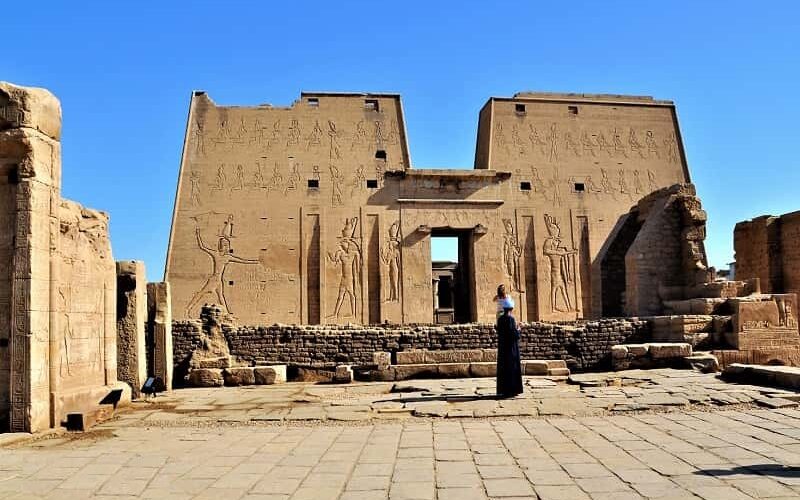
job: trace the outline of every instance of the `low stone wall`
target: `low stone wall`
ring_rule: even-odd
[[[223,325],[223,332],[228,342],[230,353],[237,361],[246,365],[272,364],[321,365],[343,364],[368,365],[373,363],[373,353],[379,351],[394,353],[417,349],[438,350],[489,349],[496,348],[496,335],[493,324],[463,324],[442,326],[420,325],[401,326],[397,325],[366,326],[306,325],[239,326]],[[605,319],[603,320],[564,324],[542,323],[521,324],[520,350],[522,359],[564,360],[572,371],[611,369],[611,347],[620,343],[646,341],[651,334],[648,321],[623,319]],[[202,345],[202,325],[200,321],[174,321],[173,326],[174,357],[176,368],[176,379],[185,372],[192,352]]]

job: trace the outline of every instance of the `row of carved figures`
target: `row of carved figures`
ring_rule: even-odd
[[[364,303],[361,273],[363,258],[358,216],[345,220],[334,250],[328,252],[324,259],[335,269],[338,276],[336,301],[330,319],[357,318]],[[210,245],[203,239],[198,218],[195,233],[197,246],[212,259],[211,268],[202,286],[191,298],[186,307],[187,317],[209,294],[228,314],[232,313],[225,294],[226,284],[224,274],[229,264],[258,265],[267,270],[263,253],[256,259],[242,257],[233,253],[231,241],[234,237],[234,216],[228,214],[217,237],[216,245]],[[577,250],[567,247],[562,240],[560,224],[555,217],[545,214],[544,219],[548,234],[541,251],[549,264],[550,306],[551,312],[576,312],[576,260]],[[399,221],[395,221],[390,227],[380,247],[380,259],[386,270],[383,298],[385,302],[399,302],[401,297],[401,254],[402,238]],[[513,293],[524,292],[521,261],[525,256],[513,223],[510,219],[503,219],[504,230],[502,254],[504,270],[508,279],[509,291]]]
[[[584,192],[594,195],[599,198],[605,195],[609,195],[616,200],[618,194],[632,200],[657,190],[659,188],[655,172],[648,170],[641,171],[637,169],[630,171],[619,169],[613,179],[608,169],[600,168],[600,177],[596,183],[591,174],[582,177],[572,176],[565,180],[560,178],[558,169],[553,169],[552,177],[543,180],[538,168],[531,166],[531,189],[524,192],[529,195],[533,193],[540,194],[558,206],[562,205],[562,184],[570,192]]]
[[[206,195],[210,195],[212,200],[221,193],[231,194],[238,191],[262,191],[266,197],[273,192],[285,196],[302,188],[307,188],[303,184],[302,163],[292,162],[286,175],[282,172],[280,162],[275,162],[268,179],[265,175],[263,166],[266,162],[257,161],[253,170],[248,174],[242,164],[228,165],[220,163],[213,181],[204,184],[198,170],[192,170],[189,175],[190,187],[190,207],[201,207]],[[356,196],[367,191],[367,176],[364,165],[359,165],[348,180],[335,164],[329,164],[327,172],[323,173],[319,165],[313,165],[311,171],[305,173],[308,180],[316,181],[318,187],[324,176],[329,178],[331,189],[331,206],[336,207],[344,205],[346,189],[350,187],[349,196]],[[381,163],[374,166],[374,178],[377,188],[382,186],[386,165]],[[315,189],[312,194],[319,192]]]
[[[367,121],[359,120],[351,132],[337,125],[334,120],[315,120],[313,125],[304,125],[297,119],[284,120],[276,119],[271,126],[264,126],[257,117],[250,125],[243,116],[236,127],[232,127],[228,119],[220,119],[215,133],[209,136],[206,132],[204,121],[196,120],[194,131],[194,150],[196,154],[204,155],[211,151],[245,145],[266,150],[275,148],[313,151],[328,146],[330,159],[341,159],[342,143],[349,145],[350,150],[359,150],[373,146],[381,148],[387,145],[398,145],[400,140],[400,132],[397,120],[391,119],[388,126],[381,120]]]
[[[529,153],[538,155],[551,162],[557,161],[560,155],[567,153],[574,157],[598,157],[644,159],[664,159],[671,163],[680,163],[680,153],[677,139],[673,131],[658,139],[654,130],[636,130],[631,126],[626,133],[618,128],[607,130],[559,130],[558,124],[553,123],[548,127],[537,128],[536,124],[529,124],[528,130],[524,130],[520,125],[514,124],[508,137],[502,123],[497,123],[494,130],[494,145],[505,152],[507,156],[516,155],[522,158]]]

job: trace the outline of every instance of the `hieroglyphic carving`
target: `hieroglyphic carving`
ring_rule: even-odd
[[[227,267],[230,263],[252,265],[259,264],[261,260],[243,258],[233,254],[231,247],[231,240],[233,236],[234,219],[232,215],[228,215],[224,223],[221,233],[219,234],[216,248],[209,247],[202,239],[198,217],[192,217],[196,224],[196,240],[199,248],[211,257],[212,261],[211,270],[200,290],[196,292],[186,307],[186,316],[190,318],[191,312],[207,294],[211,294],[226,313],[231,314],[225,295],[225,285],[224,274]]]
[[[381,122],[376,120],[374,123],[374,137],[373,135],[375,145],[379,147],[382,146],[385,141],[383,130],[383,126]]]
[[[654,154],[656,158],[660,158],[659,150],[654,135],[654,133],[651,129],[646,131],[645,141],[647,148],[648,157],[650,157]]]
[[[580,158],[581,154],[580,147],[581,147],[580,143],[576,140],[570,131],[566,131],[564,135],[564,144],[566,152],[572,152],[573,155]]]
[[[610,157],[614,157],[613,147],[606,139],[604,133],[600,130],[594,137],[600,153],[605,152]]]
[[[331,318],[340,318],[342,305],[347,301],[349,305],[349,313],[345,317],[357,317],[360,304],[359,295],[361,279],[361,250],[360,245],[356,238],[356,234],[359,218],[355,217],[346,220],[345,224],[338,239],[338,248],[333,252],[328,252],[327,259],[339,269],[339,283],[336,303]]]
[[[281,192],[283,185],[283,177],[280,171],[280,165],[278,161],[275,160],[272,173],[269,183],[267,187],[267,193],[272,191]]]
[[[190,174],[190,205],[194,207],[201,205],[201,198],[200,179],[198,171],[192,170]]]
[[[601,169],[601,183],[602,191],[607,194],[611,194],[615,193],[615,189],[613,187],[609,178],[608,173],[606,169]]]
[[[217,134],[214,140],[214,148],[216,149],[227,144],[231,135],[228,124],[227,120],[223,120],[219,121]]]
[[[549,259],[550,269],[550,300],[551,312],[572,312],[576,310],[570,292],[574,288],[575,280],[575,260],[576,250],[571,250],[562,245],[561,228],[555,218],[545,213],[544,217],[548,235],[543,245],[543,254]]]
[[[388,138],[387,143],[393,145],[398,144],[399,140],[399,134],[400,136],[397,120],[392,119],[390,123],[390,129]]]
[[[642,158],[647,158],[643,151],[643,147],[637,138],[635,130],[631,126],[629,134],[628,143],[632,153],[635,152]]]
[[[511,219],[503,219],[503,223],[505,230],[503,248],[503,252],[506,276],[509,278],[510,288],[510,292],[522,292],[520,268],[520,259],[522,255],[522,250]]]
[[[550,127],[550,131],[547,139],[549,146],[549,161],[552,162],[556,161],[558,158],[558,136],[557,127],[556,123],[552,123]]]
[[[282,141],[281,122],[280,120],[276,120],[273,124],[273,127],[270,138],[266,145],[268,150]]]
[[[619,191],[621,194],[630,195],[629,190],[624,169],[619,169],[618,174],[618,181]]]
[[[204,128],[204,122],[197,119],[194,133],[195,137],[195,152],[201,155],[205,155],[206,153],[205,145]]]
[[[293,161],[291,171],[288,177],[284,195],[290,191],[297,191],[298,187],[301,180],[301,176],[299,172],[299,164]]]
[[[335,165],[331,164],[329,167],[331,175],[332,197],[331,201],[332,207],[337,207],[343,205],[342,191],[342,184],[344,180],[338,169]]]
[[[642,194],[644,189],[639,170],[634,170],[633,175],[634,173],[634,193],[637,194]]]
[[[612,138],[614,150],[614,156],[622,156],[626,159],[628,156],[625,147],[621,139],[620,134],[617,128],[614,128],[612,135]]]
[[[596,157],[595,149],[596,145],[592,139],[592,137],[588,132],[584,130],[581,135],[581,139],[582,151],[584,153],[589,153],[592,157]]]
[[[256,161],[256,168],[253,177],[253,184],[252,184],[254,188],[259,189],[266,188],[265,180],[264,177],[261,163],[258,161]]]
[[[400,246],[400,242],[401,238],[399,221],[395,221],[391,226],[388,232],[388,237],[385,242],[381,252],[381,259],[388,269],[387,278],[387,292],[385,301],[392,302],[396,302],[400,300],[400,271],[401,267]]]
[[[364,120],[360,120],[357,124],[355,133],[353,134],[353,138],[351,144],[351,150],[364,147],[368,141],[367,133],[364,127]]]
[[[679,163],[679,155],[677,141],[674,132],[671,132],[668,137],[663,140],[664,146],[667,153],[667,157],[669,162],[674,163]]]
[[[521,138],[519,134],[519,128],[517,124],[512,125],[512,143],[516,151],[520,157],[525,156],[525,144]]]
[[[599,197],[603,190],[594,183],[591,176],[587,176],[585,180],[585,187],[587,192],[593,194],[599,198]]]
[[[307,150],[320,145],[322,137],[323,131],[317,119],[313,128],[307,139],[307,143],[306,148]]]
[[[286,143],[287,146],[294,146],[298,145],[301,137],[301,127],[297,119],[292,119],[289,126],[287,142]]]
[[[330,140],[330,147],[329,158],[333,160],[336,159],[341,159],[341,155],[338,137],[339,135],[334,121],[328,119],[328,126],[329,128],[328,133]]]
[[[657,190],[656,177],[654,172],[650,170],[647,170],[648,181],[649,185],[649,191],[652,192],[656,190]]]
[[[553,176],[550,182],[550,186],[552,191],[552,198],[554,205],[558,206],[562,206],[561,185],[561,178],[560,180],[558,169],[554,167],[553,172]]]
[[[250,145],[256,144],[257,145],[262,145],[264,142],[264,129],[260,122],[260,120],[256,117],[253,127],[251,136],[248,141]]]
[[[533,124],[529,124],[529,130],[530,130],[528,138],[533,150],[538,149],[541,155],[545,156],[545,148],[547,143],[539,134],[538,130]],[[502,126],[498,123],[499,131],[502,132]]]
[[[362,192],[366,190],[366,177],[364,171],[364,165],[359,165],[354,174],[353,179],[351,183],[351,196],[355,196],[360,190]]]
[[[57,292],[59,299],[59,308],[63,339],[63,348],[59,362],[59,373],[61,377],[72,375],[72,346],[74,333],[70,323],[70,316],[69,312],[72,311],[71,288],[68,284],[58,284]]]
[[[532,185],[533,183],[532,189],[534,193],[538,193],[546,190],[544,182],[541,177],[537,168],[532,166],[531,165]]]
[[[779,326],[797,329],[798,325],[797,320],[793,314],[792,305],[792,300],[777,296],[773,296],[773,299],[776,303],[778,310],[779,322]]]
[[[217,170],[216,179],[216,183],[213,187],[213,189],[218,190],[223,190],[225,187],[227,177],[225,171],[225,163],[220,163]]]
[[[243,165],[237,164],[235,172],[236,179],[234,184],[231,190],[243,190],[245,183],[245,178]]]

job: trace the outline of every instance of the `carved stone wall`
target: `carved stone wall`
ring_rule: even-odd
[[[171,390],[173,377],[173,351],[172,328],[170,289],[169,283],[165,282],[147,283],[147,322],[146,326],[149,350],[148,351],[148,375],[152,376],[161,381],[164,390]]]
[[[147,288],[145,268],[144,263],[140,261],[118,261],[116,265],[117,279],[117,298],[116,302],[117,318],[116,324],[117,330],[117,379],[131,386],[133,399],[141,396],[141,389],[148,375],[146,358],[147,354],[145,334],[145,323],[147,319]]]
[[[763,216],[737,223],[734,230],[734,244],[736,264],[736,279],[759,278],[763,293],[800,293],[800,212],[793,212],[778,216]]]
[[[689,180],[673,103],[640,97],[521,93],[511,98],[491,98],[480,113],[475,170],[411,169],[399,95],[305,93],[288,108],[217,106],[204,92],[192,95],[165,275],[171,286],[175,319],[196,319],[203,304],[219,304],[241,324],[431,323],[433,314],[430,244],[433,236],[458,236],[470,310],[463,316],[473,321],[492,322],[495,307],[491,300],[499,283],[504,283],[518,303],[521,320],[572,320],[599,316],[602,278],[598,256],[619,217],[650,192]]]
[[[230,348],[231,355],[241,363],[252,365],[269,363],[310,364],[328,365],[338,363],[369,364],[373,362],[373,353],[378,351],[395,352],[417,349],[440,350],[496,348],[496,333],[492,324],[463,324],[442,326],[374,326],[366,327],[357,325],[337,326],[241,326],[223,325],[223,331]],[[610,367],[611,346],[627,341],[634,342],[644,341],[651,334],[647,321],[616,319],[571,324],[521,323],[520,353],[523,359],[565,359],[573,370],[601,369]],[[201,321],[173,322],[174,354],[176,378],[185,373],[191,354],[201,347],[203,335]]]
[[[60,103],[47,90],[18,87],[0,81],[0,206],[5,230],[0,232],[0,393],[0,426],[15,431],[36,431],[59,425],[69,411],[90,414],[98,410],[98,402],[116,386],[115,267],[108,238],[108,218],[106,214],[86,208],[60,197]]]

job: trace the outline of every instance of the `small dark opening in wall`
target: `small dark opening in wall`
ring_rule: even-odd
[[[532,188],[531,182],[527,181],[522,181],[520,184],[520,190],[525,191],[530,191]]]
[[[364,103],[364,107],[366,110],[373,111],[379,111],[379,103],[377,99],[365,99]]]
[[[378,186],[378,181],[375,179],[368,179],[366,182],[366,184],[367,188],[374,189],[376,189]]]
[[[319,180],[315,179],[308,179],[307,184],[309,189],[318,189],[319,187]]]
[[[234,285],[234,281],[233,280],[229,280],[228,283],[229,286],[233,286]]]
[[[517,103],[516,105],[515,103],[515,112],[518,114],[525,114],[526,112],[526,105]]]
[[[574,186],[574,190],[577,192],[583,192],[585,191],[585,187],[584,183],[575,183]]]
[[[307,101],[308,106],[313,107],[318,107],[319,105],[319,99],[317,98],[308,98]]]
[[[13,165],[7,176],[9,185],[10,184],[18,184],[19,182],[19,172],[18,167],[17,165]]]
[[[385,150],[377,150],[375,154],[375,158],[378,159],[386,160],[387,159],[387,155]]]
[[[7,338],[3,338],[1,339],[0,340],[0,347],[8,347],[9,343],[9,339]]]
[[[578,106],[568,106],[568,113],[572,115],[577,115],[578,113]]]

